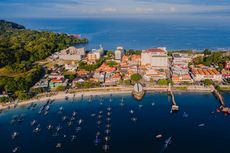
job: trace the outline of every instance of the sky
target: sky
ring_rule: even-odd
[[[208,18],[217,17],[222,17],[222,18],[230,16],[230,0],[0,0],[0,18],[61,18],[88,17],[125,17],[123,16],[132,17],[162,17],[166,18],[173,17],[195,17],[193,18],[200,17]]]

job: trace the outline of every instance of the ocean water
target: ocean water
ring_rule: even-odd
[[[170,113],[171,100],[166,93],[147,93],[141,101],[136,101],[130,94],[114,95],[109,95],[101,97],[97,96],[80,99],[58,100],[51,104],[49,112],[46,116],[38,113],[40,107],[46,103],[39,103],[34,109],[30,109],[26,106],[12,110],[6,111],[0,114],[0,129],[1,133],[0,140],[0,153],[10,153],[15,146],[19,146],[22,153],[77,153],[86,153],[105,152],[102,145],[106,144],[104,137],[108,136],[109,140],[107,143],[109,147],[108,153],[138,153],[142,152],[149,153],[195,153],[229,153],[230,137],[230,117],[220,113],[216,113],[215,109],[220,105],[212,94],[206,93],[176,93],[175,97],[177,102],[180,107],[180,111],[174,115]],[[76,119],[70,127],[67,126],[67,121],[62,121],[62,116],[67,116],[68,120],[71,118],[73,110],[77,112]],[[16,124],[10,124],[12,116],[24,114],[24,121]],[[48,124],[52,124],[55,128],[58,124],[63,128],[58,132],[58,136],[54,136],[56,129],[48,130],[47,128]],[[20,132],[19,136],[14,140],[11,139],[11,135],[14,131]],[[230,93],[223,93],[227,105],[229,105]],[[40,124],[41,131],[37,134],[32,131],[36,128],[37,124]],[[108,107],[111,107],[111,121],[107,120]],[[99,143],[95,146],[95,139],[97,131],[101,133],[98,139]],[[171,143],[165,148],[165,140],[171,137]],[[30,124],[33,119],[39,121],[33,127]],[[71,142],[71,135],[76,135],[76,140]],[[56,148],[56,143],[61,143],[63,148]],[[102,111],[102,119],[98,118],[99,111]],[[162,134],[162,138],[158,139],[154,137],[159,134]],[[124,99],[124,106],[120,105],[122,96]],[[62,113],[58,113],[60,106],[64,108]],[[79,119],[83,120],[82,125],[78,125]],[[107,129],[111,130],[109,134],[103,132]],[[100,126],[96,125],[99,120],[102,122]],[[80,131],[76,131],[76,127],[81,127]],[[131,109],[135,112],[133,114],[129,113]],[[134,117],[136,121],[130,120]],[[90,116],[95,113],[97,116]],[[111,127],[107,128],[108,123]]]
[[[119,18],[86,18],[64,19],[25,19],[8,19],[20,23],[31,29],[44,30],[74,34],[80,34],[84,37],[88,38],[90,42],[85,46],[89,49],[98,48],[100,44],[106,49],[110,49],[114,50],[117,46],[122,46],[127,49],[143,49],[155,47],[166,47],[170,50],[179,49],[192,49],[203,50],[204,48],[217,49],[230,49],[230,21],[226,20],[219,20],[215,19],[203,20],[199,19],[195,20],[183,19],[185,20],[165,19],[144,19],[136,18],[129,19],[123,18],[117,19]]]

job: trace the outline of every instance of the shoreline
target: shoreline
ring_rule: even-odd
[[[35,102],[44,102],[50,99],[58,100],[63,99],[67,96],[69,97],[73,97],[75,93],[75,98],[80,98],[82,95],[87,97],[90,96],[100,95],[119,94],[131,94],[133,88],[111,87],[107,88],[107,87],[105,88],[94,88],[84,89],[80,91],[76,90],[73,90],[68,93],[64,92],[59,92],[56,94],[51,96],[47,96],[47,95],[40,98],[34,98],[29,100],[21,101],[17,103],[17,106],[23,106],[28,105]],[[182,90],[174,89],[173,92],[178,93],[198,93],[196,92],[203,93],[211,93],[212,91],[207,88],[202,88],[198,90],[194,89],[194,90],[189,89],[187,90]],[[168,88],[166,87],[159,87],[155,88],[145,87],[144,89],[148,94],[148,92],[152,92],[163,93],[168,92]],[[1,111],[6,109],[14,107],[16,103],[14,102],[10,103],[8,103],[4,105],[0,104],[0,109]]]

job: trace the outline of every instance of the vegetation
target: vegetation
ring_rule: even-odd
[[[97,59],[96,64],[88,64],[85,62],[81,61],[79,64],[79,69],[83,69],[87,71],[94,71],[95,70],[102,65],[102,64],[105,60],[106,59],[102,58],[98,60]]]
[[[213,84],[212,80],[208,79],[206,79],[203,81],[204,85],[209,86]]]
[[[55,90],[58,91],[64,91],[65,90],[65,86],[57,86]]]
[[[180,90],[184,91],[188,89],[187,88],[186,86],[179,86],[175,87],[177,89],[175,90]]]
[[[218,51],[219,52],[212,52],[208,50],[205,50],[204,53],[206,55],[203,59],[203,57],[199,57],[194,60],[194,63],[195,65],[202,64],[206,66],[208,66],[213,65],[218,66],[218,70],[221,71],[223,69],[224,65],[225,62],[229,60],[230,60],[230,57],[224,56],[223,57],[223,53]]]
[[[14,23],[3,20],[0,20],[0,30],[2,31],[14,29],[25,29],[25,27],[21,25]]]
[[[19,100],[26,100],[32,97],[31,96],[29,93],[28,93],[24,91],[16,91],[15,94]]]
[[[59,34],[51,32],[42,31],[27,30],[22,26],[15,23],[9,22],[0,19],[0,67],[6,66],[12,70],[21,71],[19,70],[25,71],[24,66],[28,66],[32,63],[36,61],[44,59],[53,53],[74,44],[82,43],[86,43],[88,41],[85,39],[77,39],[66,34]]]
[[[118,63],[114,61],[107,61],[106,64],[107,64],[111,67],[114,67],[118,65]]]
[[[35,64],[34,63],[39,60],[45,59],[53,53],[61,50],[71,45],[82,43],[87,43],[87,39],[78,39],[73,37],[66,34],[59,34],[51,32],[43,31],[38,31],[25,29],[25,27],[21,25],[3,20],[0,20],[0,69],[10,73],[0,75],[0,93],[4,91],[8,93],[12,93],[13,97],[18,98],[23,100],[29,98],[30,96],[29,92],[31,87],[43,76],[43,71],[42,67]],[[11,73],[14,75],[7,75]],[[69,77],[72,79],[72,76]]]
[[[10,102],[10,98],[8,97],[0,97],[0,103],[3,103]]]
[[[77,83],[74,85],[78,88],[87,88],[100,87],[100,83],[99,82],[91,81],[86,81],[81,83]]]
[[[21,93],[19,92],[29,92],[30,87],[32,87],[35,83],[39,81],[43,73],[42,68],[41,66],[35,66],[34,68],[30,70],[31,71],[24,76],[20,77],[0,77],[0,92],[2,91],[6,91],[7,93],[11,93],[16,97],[20,96],[20,98],[23,97]]]
[[[127,51],[126,50],[125,55],[141,55],[141,52],[143,51],[139,50],[133,50],[131,49]]]
[[[160,85],[167,85],[171,82],[169,80],[165,79],[161,79],[157,81],[157,84]]]
[[[107,54],[108,59],[112,59],[116,56],[115,55],[114,51],[112,51],[108,50],[110,51],[105,51],[106,56]]]
[[[140,74],[136,73],[131,75],[131,80],[135,82],[137,82],[142,79],[142,76]]]

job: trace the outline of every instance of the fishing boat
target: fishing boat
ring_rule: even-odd
[[[50,123],[47,127],[48,130],[51,130],[52,129],[52,125]]]
[[[71,138],[71,142],[72,142],[76,139],[76,135],[72,135]]]
[[[132,93],[132,95],[133,95],[135,99],[140,100],[142,99],[145,94],[145,92],[142,85],[140,83],[136,83],[134,86]]]
[[[169,137],[169,138],[165,140],[165,147],[167,147],[170,143],[171,145],[171,140],[172,142],[171,137]]]
[[[20,151],[20,147],[16,146],[18,147],[13,148],[12,151],[14,153],[19,152]]]
[[[186,119],[189,115],[185,112],[183,114],[184,119],[185,117]]]
[[[102,141],[100,139],[97,135],[94,141],[94,144],[97,145]]]
[[[18,132],[13,132],[13,135],[12,133],[11,137],[13,140],[20,135],[19,134]]]
[[[61,148],[62,146],[62,144],[61,143],[57,143],[56,146],[56,148]]]
[[[31,126],[34,126],[37,122],[38,121],[35,120],[31,121]]]
[[[70,120],[68,123],[67,121],[67,125],[69,128],[72,124],[72,122]]]
[[[41,131],[40,126],[40,124],[36,125],[38,126],[32,131],[35,133],[39,133]]]
[[[131,113],[129,114],[134,114],[134,110],[131,109],[129,112]]]
[[[198,127],[204,127],[206,125],[203,123],[199,124],[198,123]]]
[[[105,152],[107,152],[109,149],[109,145],[108,144],[104,144],[106,145],[102,145],[104,146],[102,147]]]
[[[110,139],[110,137],[109,136],[105,136],[104,139],[107,143]]]
[[[95,117],[96,115],[97,114],[93,113],[92,112],[91,117]]]
[[[137,118],[136,117],[132,117],[131,120],[131,121],[136,122],[137,120]]]
[[[83,119],[79,119],[78,124],[79,125],[81,125],[83,121]]]
[[[158,139],[162,138],[162,134],[159,134],[155,136],[157,139]]]
[[[107,134],[109,134],[111,131],[112,130],[106,129],[105,132]]]
[[[65,121],[67,118],[67,116],[63,116],[62,119],[62,121]]]
[[[61,130],[62,128],[60,125],[60,123],[56,128],[56,130],[57,132]]]
[[[76,116],[77,114],[77,112],[75,110],[72,114],[72,116]]]
[[[143,108],[143,105],[138,105],[139,108]]]

